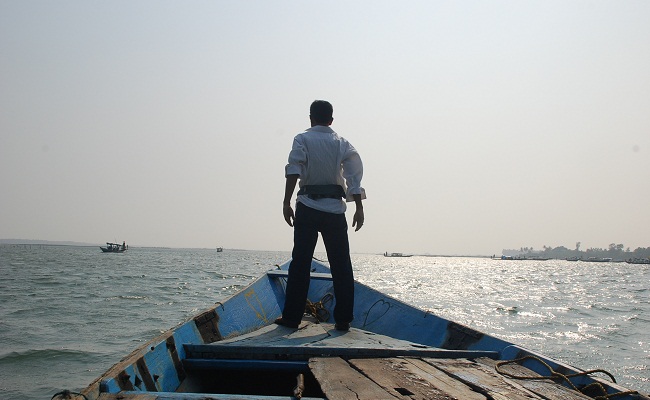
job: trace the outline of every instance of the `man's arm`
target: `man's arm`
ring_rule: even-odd
[[[362,200],[362,196],[359,194],[355,194],[353,197],[356,206],[356,210],[353,219],[352,227],[356,227],[355,232],[359,230],[363,226],[364,222],[364,214]]]
[[[287,222],[289,226],[293,226],[294,212],[291,206],[291,199],[297,183],[299,175],[295,174],[296,175],[287,175],[286,178],[285,189],[285,193],[283,203],[283,213],[285,221]]]

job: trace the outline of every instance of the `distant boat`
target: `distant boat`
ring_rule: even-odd
[[[550,258],[534,256],[529,257],[525,256],[510,256],[502,255],[500,260],[526,260],[541,261],[545,261],[550,260]]]
[[[217,247],[216,250],[218,252],[223,252],[223,248],[221,247]]]
[[[626,263],[631,264],[650,264],[650,258],[633,258],[635,259],[631,259],[625,260]]]
[[[106,247],[100,247],[101,251],[107,253],[120,253],[125,252],[128,248],[124,241],[122,244],[106,242]]]
[[[386,257],[410,257],[413,255],[406,255],[402,253],[394,253],[396,252],[391,253],[385,252],[384,255]]]
[[[581,257],[573,256],[575,257],[570,257],[566,258],[566,261],[577,261],[581,260]]]
[[[611,258],[592,257],[591,257],[590,257],[586,259],[582,259],[579,261],[588,262],[612,262],[613,259]]]

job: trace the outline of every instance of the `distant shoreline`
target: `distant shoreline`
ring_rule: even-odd
[[[0,244],[21,245],[40,245],[63,246],[91,247],[100,246],[100,243],[88,243],[69,241],[57,241],[39,240],[17,239],[0,239]]]
[[[54,241],[42,240],[20,239],[0,239],[0,245],[6,245],[27,246],[31,245],[44,246],[61,246],[84,247],[95,247],[105,245],[102,243],[89,243],[69,241]],[[488,255],[453,255],[431,254],[419,254],[415,253],[411,256],[424,257],[446,257],[451,258],[455,257],[474,258],[492,258]],[[213,250],[212,248],[196,247],[197,248],[187,247],[178,247],[180,248],[161,246],[145,246],[129,245],[130,248],[166,249],[183,249],[206,250]],[[234,249],[226,249],[229,251],[269,251],[288,252],[285,250],[266,250],[244,249]],[[384,253],[362,252],[352,252],[352,254],[364,254],[381,255]]]
[[[11,239],[0,239],[0,246],[4,245],[15,246],[55,246],[82,247],[100,247],[104,244],[98,244],[78,242],[62,241],[29,240]],[[135,248],[162,249],[172,249],[171,247],[151,246],[134,246],[130,245],[131,248]]]
[[[0,239],[0,245],[29,246],[59,246],[82,247],[99,247],[105,245],[104,243],[91,243],[68,241],[54,241],[42,240],[20,239]],[[174,248],[176,247],[158,246],[151,246],[129,245],[129,248],[154,249],[171,249],[180,250],[184,249],[203,250],[215,250],[212,248],[205,248],[199,247],[195,248],[183,247]],[[254,251],[256,250],[240,249],[227,249],[230,251]]]
[[[22,239],[0,239],[0,245],[28,245],[51,246],[63,246],[86,247],[95,247],[104,245],[104,243],[90,243],[70,241],[52,241],[44,240]],[[486,255],[449,255],[427,254],[412,254],[413,256],[426,257],[456,257],[479,258],[489,258],[492,256]],[[171,249],[199,249],[212,250],[211,248],[197,247],[196,248],[184,247],[178,248],[162,246],[145,246],[129,245],[130,248]],[[284,250],[262,250],[240,249],[228,249],[228,251],[274,251],[287,252]],[[353,252],[353,254],[374,254],[381,255],[384,253]]]

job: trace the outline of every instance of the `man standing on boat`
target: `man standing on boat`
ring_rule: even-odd
[[[355,148],[347,141],[330,128],[333,121],[333,107],[328,101],[316,100],[311,104],[310,111],[311,128],[295,136],[285,171],[286,180],[283,212],[285,221],[294,228],[294,244],[287,282],[285,303],[282,316],[276,320],[277,324],[293,328],[297,328],[303,316],[309,287],[311,262],[318,238],[318,231],[322,236],[332,273],[335,299],[334,318],[338,330],[347,331],[353,318],[354,292],[354,282],[345,214],[346,202],[354,202],[356,206],[352,226],[357,231],[365,224],[362,200],[366,198],[365,191],[360,185],[363,173],[362,161]],[[291,198],[299,179],[299,190],[297,194],[295,215],[291,205]]]

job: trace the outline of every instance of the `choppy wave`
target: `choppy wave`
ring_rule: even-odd
[[[60,361],[76,361],[85,360],[91,357],[95,357],[97,353],[76,350],[64,349],[49,349],[33,349],[21,351],[13,351],[2,353],[0,353],[0,365],[12,363],[18,363],[36,360],[40,361],[43,360],[60,359]]]
[[[117,296],[109,297],[105,299],[106,301],[119,300],[143,300],[147,298],[146,296],[130,295],[121,295]]]

